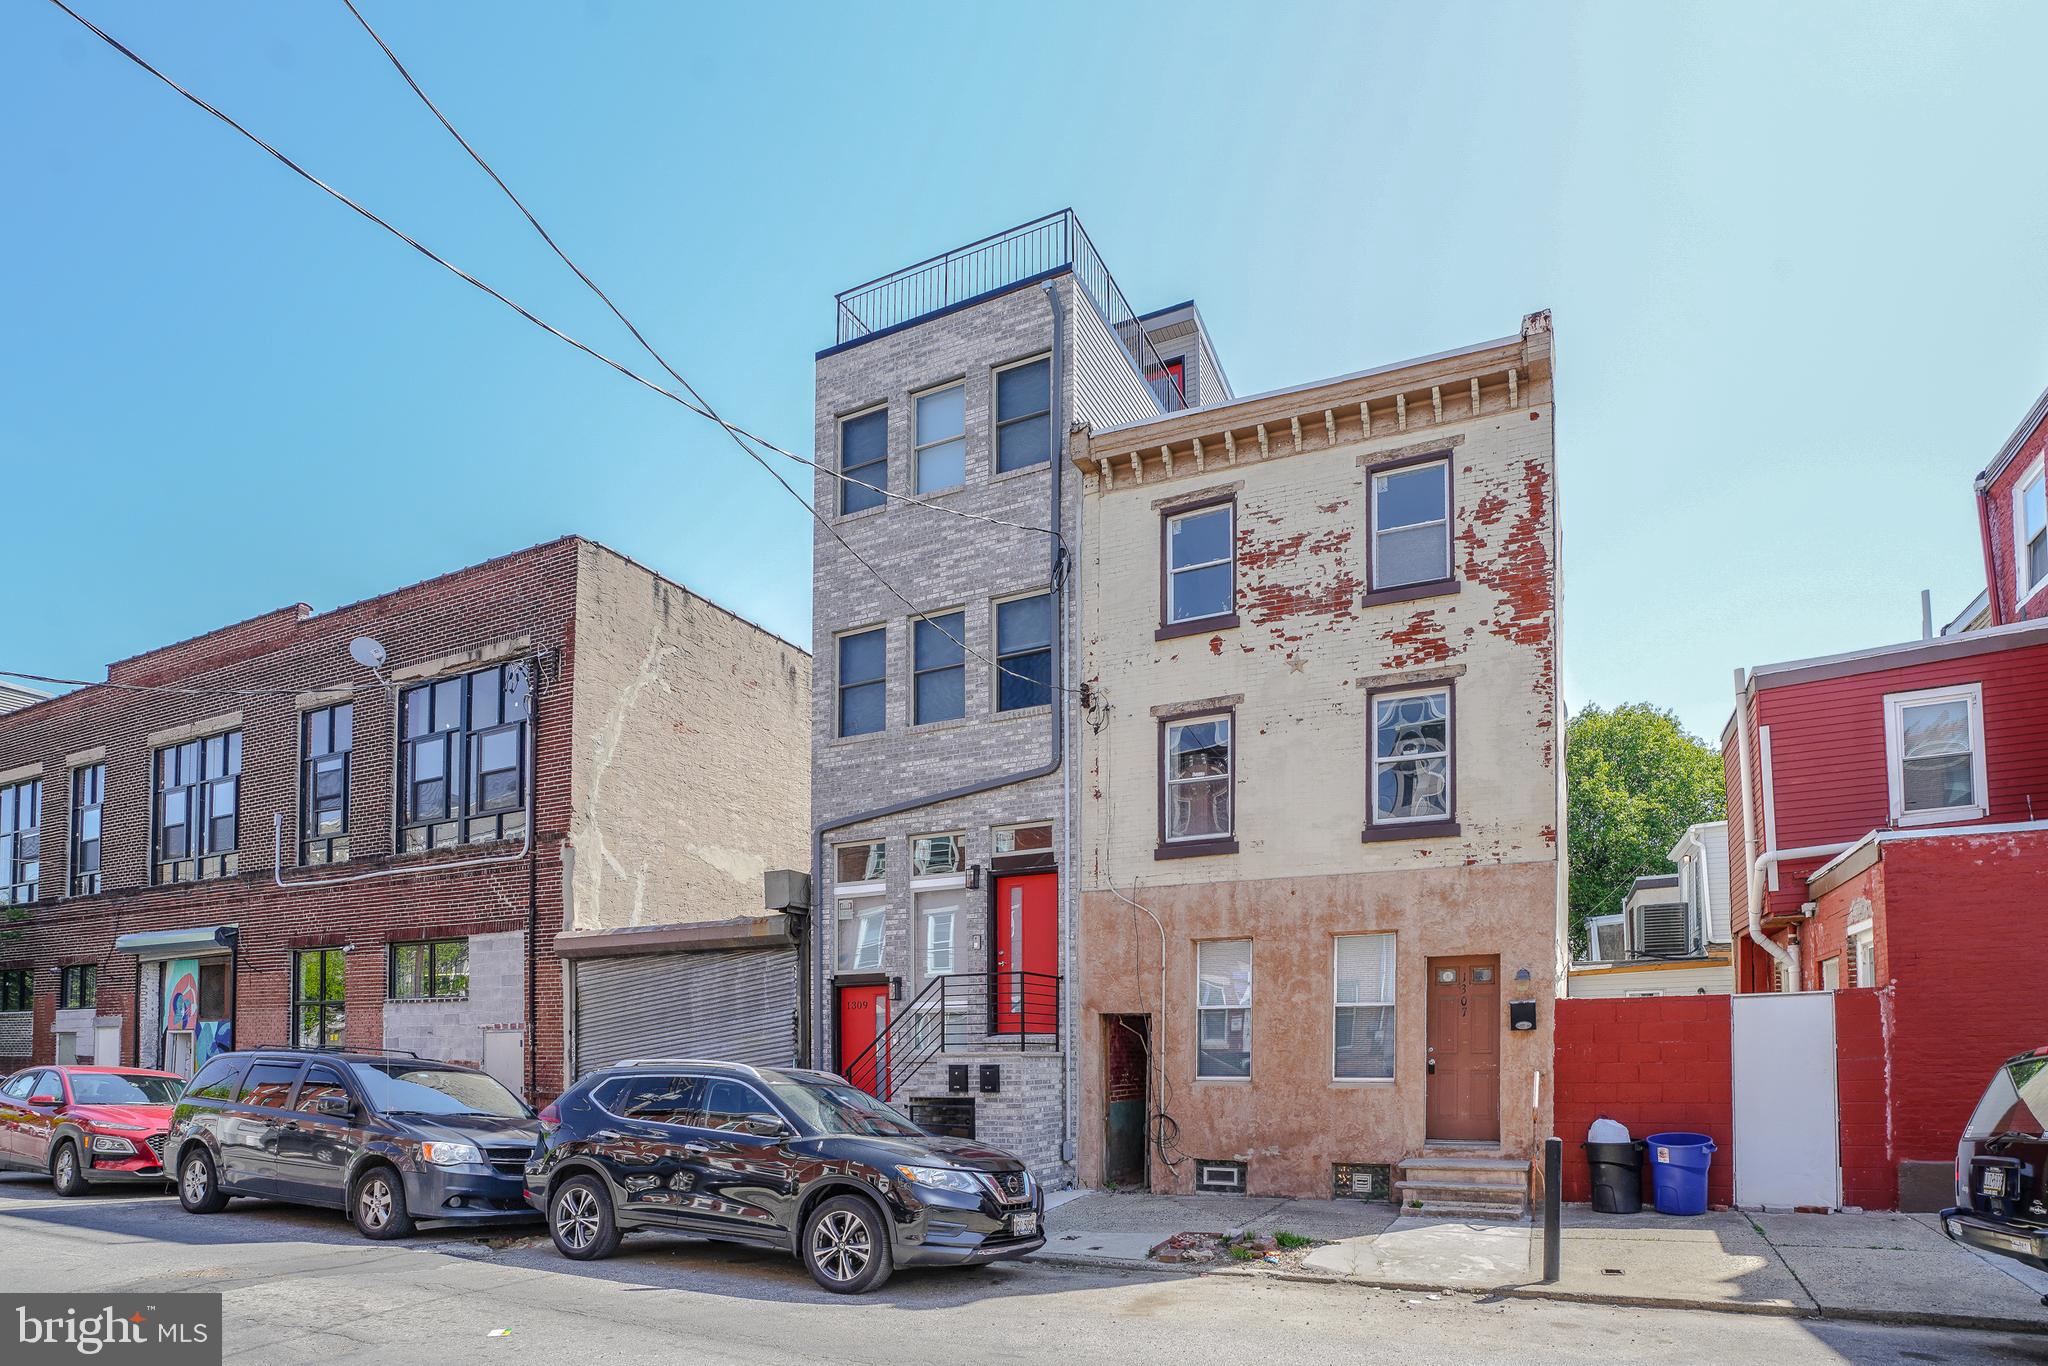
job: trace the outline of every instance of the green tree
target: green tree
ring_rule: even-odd
[[[1646,703],[1626,703],[1607,710],[1594,704],[1569,720],[1566,739],[1569,934],[1575,955],[1586,947],[1585,918],[1618,911],[1635,877],[1672,871],[1667,855],[1684,830],[1692,824],[1720,819],[1727,810],[1724,775],[1719,749],[1684,731],[1674,714]]]

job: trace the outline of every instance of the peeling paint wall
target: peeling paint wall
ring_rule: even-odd
[[[570,925],[586,929],[718,919],[762,913],[762,874],[770,868],[804,868],[808,865],[810,660],[803,651],[599,545],[580,545],[577,585],[571,843],[576,852]]]

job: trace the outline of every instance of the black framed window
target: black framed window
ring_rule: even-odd
[[[0,1012],[26,1011],[32,1009],[33,993],[33,979],[31,970],[26,968],[0,970]]]
[[[0,788],[0,905],[26,905],[38,898],[40,876],[40,826],[42,787],[39,778]]]
[[[527,815],[527,729],[530,718],[530,679],[525,663],[513,663],[406,688],[400,699],[403,734],[401,797],[401,850],[408,852],[519,837],[524,832]]]
[[[238,871],[237,846],[238,788],[244,738],[239,730],[164,748],[156,752],[156,812],[154,878],[159,883],[176,883],[230,876]]]
[[[349,759],[352,747],[353,703],[342,703],[306,712],[301,721],[301,863],[311,865],[345,862],[349,857]]]
[[[1043,358],[996,372],[996,470],[1001,473],[1047,463],[1051,460],[1052,442],[1050,411],[1050,360]]]
[[[345,1032],[346,956],[340,948],[296,951],[293,956],[293,997],[294,1047],[340,1047]]]
[[[996,606],[997,710],[1004,711],[1047,705],[1051,702],[1052,644],[1053,615],[1051,594],[1047,593],[1001,601]]]
[[[469,944],[467,938],[394,944],[391,949],[389,992],[390,998],[400,1000],[424,1000],[467,997],[469,987]]]
[[[97,1005],[97,966],[92,964],[63,967],[60,971],[59,1009],[91,1008]]]
[[[847,514],[878,506],[884,502],[888,485],[887,409],[883,408],[843,420],[840,425],[840,513]]]
[[[838,736],[845,737],[878,732],[885,728],[886,702],[886,645],[885,628],[877,628],[840,637],[837,642]]]
[[[73,896],[97,894],[102,888],[101,861],[101,834],[106,772],[105,763],[79,767],[72,774],[72,829],[71,888]]]
[[[958,719],[965,716],[964,613],[956,612],[913,622],[913,724]]]

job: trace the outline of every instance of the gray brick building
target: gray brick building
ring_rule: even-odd
[[[813,790],[817,1059],[938,1127],[1016,1150],[1048,1181],[1070,1179],[1075,1146],[1071,881],[1080,677],[1072,665],[1073,583],[1080,487],[1063,454],[1072,428],[1116,426],[1230,397],[1226,380],[1191,301],[1141,316],[1129,307],[1074,215],[1064,211],[898,271],[837,296],[837,342],[817,355],[815,450],[840,473],[816,476],[815,502],[828,521],[814,532]]]

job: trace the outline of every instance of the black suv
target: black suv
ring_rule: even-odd
[[[2008,1059],[1995,1074],[1963,1133],[1956,1162],[1956,1206],[1941,1211],[1942,1226],[1950,1239],[2009,1257],[2048,1272],[2048,1046]]]
[[[560,1253],[578,1261],[608,1256],[628,1229],[661,1229],[793,1252],[828,1291],[851,1294],[878,1288],[898,1266],[975,1264],[1022,1256],[1044,1246],[1042,1193],[1020,1160],[972,1141],[931,1136],[907,1118],[834,1075],[806,1070],[770,1070],[729,1063],[660,1059],[628,1062],[584,1077],[540,1114],[543,1135],[526,1172],[526,1199],[545,1214]]]
[[[491,1076],[474,1068],[401,1054],[284,1049],[226,1053],[211,1058],[190,1081],[173,1114],[166,1147],[181,1203],[189,1213],[217,1213],[232,1195],[251,1196],[345,1209],[363,1237],[382,1240],[406,1236],[418,1219],[472,1222],[532,1217],[522,1197],[521,1175],[539,1134],[534,1112]]]

